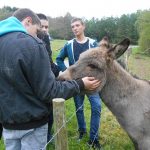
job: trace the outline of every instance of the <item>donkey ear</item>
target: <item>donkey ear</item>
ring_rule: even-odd
[[[110,48],[108,52],[110,54],[108,55],[112,55],[110,56],[114,58],[112,59],[116,59],[120,57],[128,48],[130,44],[130,40],[127,38],[125,39],[119,43]]]

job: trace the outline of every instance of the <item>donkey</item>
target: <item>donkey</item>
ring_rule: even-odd
[[[111,46],[107,43],[102,44],[101,46],[96,48],[90,49],[80,55],[80,57],[77,63],[71,66],[59,76],[59,79],[68,80],[81,78],[85,76],[93,76],[101,81],[100,86],[95,90],[101,93],[102,100],[109,109],[115,116],[119,123],[127,133],[133,142],[136,150],[150,150],[150,82],[143,80],[135,78],[122,68],[116,60],[119,57],[126,51],[130,43],[129,39],[126,38],[118,44]],[[84,92],[89,92],[88,90]]]

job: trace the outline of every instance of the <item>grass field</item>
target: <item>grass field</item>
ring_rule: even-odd
[[[55,40],[51,41],[51,46],[53,53],[52,52],[53,57],[53,61],[55,61],[58,54],[59,54],[60,50],[64,45],[66,42],[65,40]]]
[[[99,133],[100,137],[99,141],[102,145],[104,150],[134,150],[132,143],[127,135],[122,129],[112,114],[102,102],[101,124]],[[68,141],[69,146],[69,150],[87,150],[89,149],[86,144],[88,140],[89,134],[88,134],[84,137],[82,141],[80,142],[77,141],[78,134],[77,129],[77,124],[75,112],[75,108],[74,103],[72,99],[69,100],[65,102],[66,112],[66,120],[68,120],[73,114],[73,118],[67,123]],[[150,80],[150,57],[144,56],[146,55],[141,55],[133,52],[131,56],[129,58],[129,68],[131,73],[135,74],[141,78]],[[58,49],[62,47],[65,43],[66,41],[59,40],[55,40],[51,42],[51,43],[53,51],[53,60],[55,60],[57,55],[58,55],[59,51]],[[89,102],[86,97],[85,102],[85,107],[84,105],[85,112],[85,116],[87,125],[87,129],[88,133],[89,133],[90,127],[90,114],[91,114],[90,110],[90,106]],[[47,149],[48,150],[54,150],[54,144],[50,143]],[[4,150],[4,147],[2,139],[0,142],[0,150]]]

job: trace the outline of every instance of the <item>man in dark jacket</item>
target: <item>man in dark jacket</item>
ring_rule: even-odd
[[[1,80],[0,89],[0,123],[2,123],[3,129],[3,136],[6,149],[13,150],[27,149],[34,150],[38,150],[44,147],[46,143],[47,139],[48,122],[48,118],[50,110],[49,105],[53,98],[62,98],[67,99],[79,93],[83,89],[92,90],[99,86],[100,82],[96,80],[92,77],[85,77],[79,80],[65,81],[64,82],[56,81],[54,75],[51,70],[48,55],[42,42],[37,37],[37,33],[40,28],[41,24],[39,19],[35,13],[28,9],[19,9],[14,13],[12,17],[5,19],[7,20],[0,21],[0,82]]]
[[[38,38],[39,38],[44,42],[46,49],[48,53],[51,66],[52,71],[54,74],[56,78],[58,76],[60,71],[57,65],[53,62],[52,57],[52,52],[50,42],[50,38],[48,30],[49,30],[49,24],[48,19],[44,14],[40,13],[37,14],[37,15],[39,18],[41,22],[41,24],[42,32],[40,32],[37,34]],[[49,117],[48,126],[48,130],[47,141],[50,141],[52,137],[51,131],[52,133],[53,117],[53,109],[51,109],[51,111]],[[54,108],[53,107],[52,102],[51,104],[51,108]]]

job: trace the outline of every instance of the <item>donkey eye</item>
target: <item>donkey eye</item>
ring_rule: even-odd
[[[88,64],[88,67],[92,68],[95,69],[93,68],[98,68],[96,65],[92,64]]]

